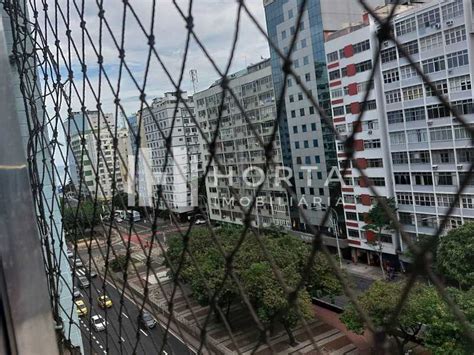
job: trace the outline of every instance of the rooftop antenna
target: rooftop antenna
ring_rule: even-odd
[[[191,69],[189,72],[191,80],[192,81],[194,94],[196,93],[196,85],[198,82],[198,73],[196,69]]]

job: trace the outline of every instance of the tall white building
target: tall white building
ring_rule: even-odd
[[[164,210],[170,210],[178,214],[185,214],[193,211],[198,206],[197,187],[199,172],[201,168],[197,128],[191,118],[194,108],[194,101],[192,96],[188,96],[184,91],[178,104],[176,93],[168,92],[163,97],[154,99],[150,109],[146,109],[138,113],[143,121],[147,147],[149,151],[149,159],[154,179],[152,183],[155,203],[159,203],[158,208]],[[162,192],[161,197],[158,196],[160,187]],[[170,137],[168,146],[166,137]]]
[[[391,41],[383,43],[373,91],[370,96],[362,126],[357,126],[358,133],[355,146],[357,162],[365,166],[365,171],[380,194],[396,198],[399,218],[406,231],[415,239],[422,235],[434,235],[440,223],[455,200],[455,195],[469,168],[474,159],[474,151],[470,134],[440,102],[435,93],[422,79],[401,52]],[[472,1],[455,0],[441,1],[435,0],[399,13],[393,20],[394,33],[406,51],[455,110],[469,123],[474,122],[473,94],[471,85],[473,38]],[[328,55],[328,71],[331,81],[331,94],[335,116],[334,123],[337,130],[342,134],[350,133],[354,128],[351,124],[360,107],[359,102],[365,82],[375,52],[377,24],[368,17],[366,23],[341,32],[326,43]],[[355,169],[348,169],[351,173],[347,177],[351,186],[344,191],[345,211],[349,242],[353,248],[358,249],[353,256],[357,257],[372,248],[366,241],[372,237],[361,230],[365,223],[363,215],[372,204],[372,198],[366,186],[367,182],[359,179]],[[474,182],[469,181],[446,226],[447,230],[474,219]],[[383,246],[384,253],[395,255],[405,252],[404,242],[394,233],[387,233]],[[346,161],[342,147],[338,146],[339,165],[352,164]]]
[[[225,168],[225,172],[220,171],[216,161],[212,160],[206,183],[210,219],[219,221],[242,224],[252,201],[256,198],[257,204],[251,211],[251,216],[254,226],[279,226],[290,227],[289,207],[286,191],[282,185],[275,182],[274,176],[278,173],[278,168],[283,166],[280,140],[278,132],[274,141],[272,155],[272,162],[265,175],[265,153],[263,145],[271,141],[276,117],[275,98],[271,73],[270,61],[266,59],[229,76],[229,87],[239,98],[238,104],[229,92],[225,94],[218,135],[215,147],[215,157]],[[223,90],[218,80],[210,88],[195,94],[196,116],[201,129],[209,142],[213,140],[223,96]],[[208,145],[202,139],[201,150],[204,166],[207,165],[212,156]],[[252,130],[261,138],[260,142]],[[235,195],[231,191],[230,186],[234,189]],[[246,120],[246,115],[250,123]]]
[[[328,223],[322,226],[322,221],[327,209],[334,205],[340,194],[339,187],[325,183],[331,169],[337,166],[336,151],[333,134],[326,121],[322,120],[316,109],[307,98],[293,77],[288,77],[285,83],[281,59],[275,50],[270,46],[272,73],[276,97],[280,95],[285,84],[286,90],[280,122],[280,132],[284,164],[293,169],[296,200],[293,206],[299,205],[303,208],[309,224],[314,227],[327,229]],[[302,15],[302,22],[295,47],[291,58],[294,70],[324,110],[331,116],[331,110],[324,43],[324,37],[346,25],[359,20],[363,11],[357,1],[337,0],[309,1]],[[268,35],[273,43],[284,53],[288,52],[291,41],[296,30],[300,1],[294,0],[277,1],[265,0],[264,2]],[[302,217],[293,208],[292,217],[293,228],[305,231],[308,227]],[[384,0],[367,1],[370,6],[384,5]],[[311,184],[307,184],[308,176],[307,167],[318,168],[311,171]]]
[[[79,112],[74,112],[68,122],[71,140],[70,144],[71,150],[68,157],[72,180],[77,190],[81,187],[81,193],[102,199],[110,200],[113,196],[114,184],[116,193],[124,190],[124,181],[126,174],[127,156],[123,156],[128,151],[125,147],[128,138],[128,131],[124,128],[116,128],[115,116],[109,113],[101,114],[97,111],[86,111],[85,113]],[[96,177],[98,177],[99,185],[97,187]],[[117,140],[113,140],[117,131]],[[122,155],[123,162],[119,155],[119,151]],[[113,146],[115,141],[117,145]]]

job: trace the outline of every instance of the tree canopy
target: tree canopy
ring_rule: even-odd
[[[474,223],[467,223],[450,231],[447,235],[440,238],[437,252],[436,263],[438,271],[444,275],[450,282],[454,282],[456,286],[465,289],[474,287]]]
[[[232,267],[235,277],[243,288],[261,321],[271,330],[276,322],[283,325],[289,336],[291,344],[295,342],[291,330],[299,319],[312,317],[311,297],[318,295],[332,295],[340,293],[341,287],[324,258],[318,253],[313,264],[311,272],[304,281],[304,287],[297,293],[295,304],[290,304],[279,278],[275,274],[269,259],[272,259],[279,270],[286,286],[291,292],[300,283],[305,265],[310,253],[309,247],[297,238],[275,230],[263,230],[259,237],[268,254],[263,252],[255,235],[249,232],[239,247],[233,258]],[[229,317],[229,307],[236,302],[242,302],[242,298],[234,278],[229,275],[226,259],[214,242],[208,229],[195,229],[190,234],[186,243],[180,235],[169,238],[167,254],[174,270],[182,263],[182,270],[178,276],[191,286],[195,298],[201,305],[209,305],[211,294],[220,289],[216,301],[225,313],[225,317]],[[214,231],[227,256],[233,251],[240,241],[242,229],[234,226],[224,226]],[[191,260],[189,253],[182,253],[186,244],[195,261]],[[226,319],[231,323],[232,319]]]
[[[456,319],[435,288],[421,283],[415,283],[412,287],[408,297],[395,322],[390,318],[396,307],[405,284],[404,282],[396,282],[376,281],[367,291],[358,298],[359,305],[373,322],[375,326],[384,328],[397,345],[401,353],[404,349],[405,345],[410,341],[418,343],[431,350],[433,354],[465,354],[467,349],[472,346],[464,335],[461,325]],[[448,287],[448,292],[466,316],[470,323],[474,323],[474,291],[464,292]],[[349,305],[340,318],[350,330],[361,334],[365,329],[365,324],[353,305]]]

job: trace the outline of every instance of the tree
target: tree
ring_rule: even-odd
[[[123,272],[125,271],[125,267],[127,263],[127,259],[126,255],[118,255],[118,256],[110,261],[110,268],[111,268],[113,272]]]
[[[83,235],[95,226],[100,222],[100,214],[101,206],[97,204],[94,212],[94,202],[87,200],[81,200],[78,207],[77,204],[79,202],[69,203],[63,200],[61,209],[63,225],[68,236],[68,240],[76,240],[78,236]]]
[[[445,236],[440,238],[439,244],[437,252],[436,265],[437,269],[451,282],[455,282],[458,287],[463,289],[467,289],[474,286],[474,223],[467,223],[462,226],[452,230]]]
[[[413,286],[410,293],[395,322],[391,321],[391,316],[397,306],[399,299],[397,296],[401,294],[405,286],[405,282],[396,282],[376,281],[371,286],[363,295],[359,296],[358,301],[360,306],[365,313],[372,321],[376,327],[383,327],[396,343],[399,350],[402,355],[406,344],[410,341],[420,342],[417,337],[421,329],[423,324],[427,324],[430,318],[440,301],[435,288],[418,283]],[[363,333],[365,329],[365,325],[360,315],[351,303],[345,310],[341,317],[341,319],[349,329],[357,333]]]
[[[276,230],[261,230],[259,238],[250,232],[240,244],[240,238],[243,229],[234,225],[225,225],[214,231],[226,255],[238,247],[233,259],[232,268],[234,275],[247,294],[248,298],[261,321],[272,333],[276,322],[284,326],[292,345],[296,342],[292,332],[299,319],[307,319],[312,317],[311,297],[316,295],[316,289],[321,293],[328,294],[341,291],[336,285],[337,281],[328,264],[324,263],[321,255],[317,253],[312,270],[319,275],[308,275],[302,280],[303,273],[309,253],[309,247],[297,238]],[[208,230],[198,229],[192,231],[188,237],[174,236],[169,239],[168,244],[167,256],[174,270],[181,266],[179,277],[190,285],[195,299],[202,305],[208,305],[212,302],[210,298],[218,289],[217,303],[225,312],[225,316],[230,325],[229,310],[232,304],[243,301],[239,286],[226,268],[227,260],[216,245]],[[288,296],[282,286],[280,278],[276,276],[270,259],[274,261],[274,265],[281,271],[280,275],[289,290],[294,290],[299,283],[303,281],[303,286],[295,295],[294,300],[288,302]],[[266,254],[261,250],[260,243],[265,244]],[[185,250],[185,247],[193,255],[193,261]]]
[[[392,321],[391,316],[396,308],[403,288],[407,285],[403,282],[396,282],[376,281],[366,292],[358,297],[358,302],[364,313],[371,319],[375,326],[383,328],[397,346],[399,353],[404,354],[407,343],[412,342],[421,344],[435,354],[466,354],[471,353],[472,345],[464,334],[462,326],[457,320],[450,309],[438,293],[435,287],[420,283],[415,283],[412,287],[405,303],[396,319]],[[474,289],[467,291],[462,291],[452,288],[446,288],[448,293],[464,314],[470,324],[474,327]],[[365,323],[351,303],[340,317],[350,330],[360,334],[365,330]]]
[[[375,233],[375,239],[371,239],[367,238],[367,242],[373,245],[374,249],[378,251],[379,255],[380,266],[385,279],[385,272],[383,262],[383,247],[382,240],[383,232],[393,230],[394,226],[393,221],[389,214],[384,209],[380,200],[378,200],[374,206],[370,210],[367,214],[366,219],[367,224],[363,227],[366,231]],[[381,198],[389,208],[394,216],[397,210],[395,201],[393,198]]]

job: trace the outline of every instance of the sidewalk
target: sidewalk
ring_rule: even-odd
[[[347,272],[354,275],[375,281],[384,279],[381,268],[378,266],[368,266],[370,265],[360,263],[356,264],[350,261],[343,260],[343,269]]]

